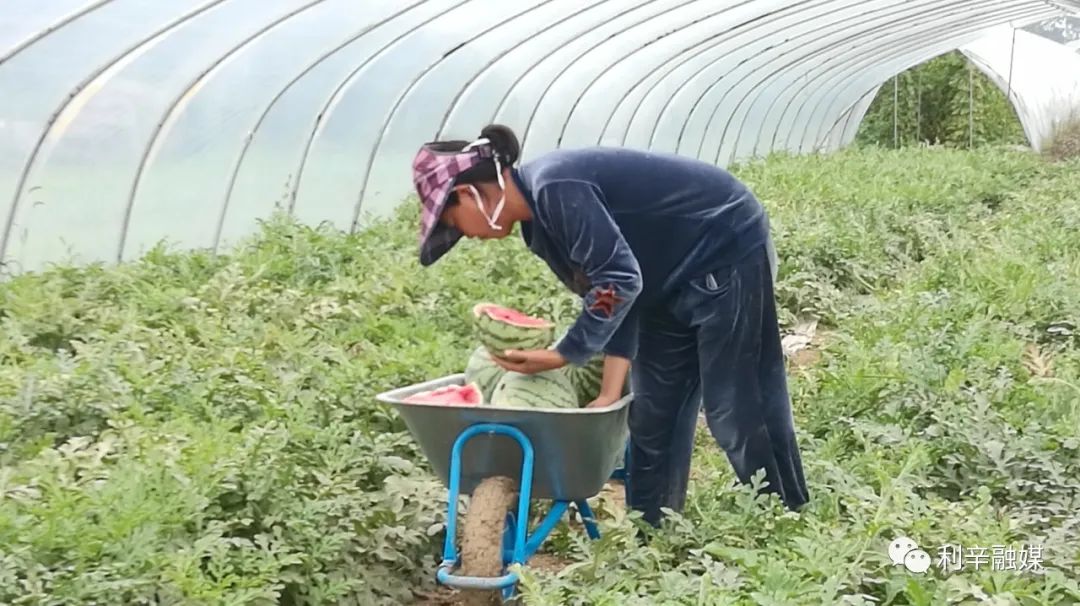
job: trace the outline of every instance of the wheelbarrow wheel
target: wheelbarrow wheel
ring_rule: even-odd
[[[484,479],[473,492],[463,522],[460,575],[491,578],[501,576],[503,572],[503,537],[507,514],[516,500],[515,482],[510,478],[500,476]],[[462,597],[464,606],[489,606],[501,603],[501,590],[463,590]]]

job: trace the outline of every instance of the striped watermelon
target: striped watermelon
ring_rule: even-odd
[[[580,404],[583,408],[599,396],[602,385],[604,360],[604,354],[598,354],[581,367],[570,365],[566,367],[566,371],[575,389]],[[621,394],[624,397],[630,393],[630,373],[628,372]]]
[[[478,341],[492,354],[501,356],[507,350],[530,350],[547,348],[554,340],[555,324],[547,320],[527,315],[516,310],[490,303],[479,303],[473,307],[474,328]]]
[[[602,383],[604,360],[604,354],[599,354],[591,359],[583,366],[569,365],[565,367],[569,378],[574,387],[580,406],[585,406],[599,395]]]
[[[506,372],[503,368],[497,365],[484,346],[478,346],[469,357],[465,370],[465,381],[476,384],[482,393],[485,401],[490,402],[496,385]]]
[[[514,372],[506,372],[495,387],[491,400],[491,406],[522,408],[578,408],[578,398],[567,373],[562,368],[530,375]]]
[[[602,386],[604,360],[606,356],[602,353],[598,353],[583,366],[569,365],[564,368],[574,387],[580,406],[584,407],[598,397]],[[629,373],[622,392],[622,396],[628,395],[630,391]],[[565,330],[552,347],[556,347],[566,336]]]

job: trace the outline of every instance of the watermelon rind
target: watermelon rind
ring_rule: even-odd
[[[534,374],[525,374],[512,371],[506,372],[496,386],[490,402],[492,406],[519,408],[557,408],[566,409],[579,407],[576,393],[567,373],[562,368]]]
[[[498,382],[507,371],[498,365],[485,347],[481,344],[471,353],[465,368],[465,381],[476,384],[483,395],[485,402],[490,403],[495,387]]]
[[[493,307],[511,309],[491,303],[477,303],[473,309],[473,320],[474,332],[479,343],[487,349],[490,354],[501,356],[507,350],[529,350],[544,349],[550,346],[554,340],[555,324],[547,321],[537,326],[516,326],[494,318],[483,312],[488,308]]]
[[[580,407],[585,407],[599,396],[602,385],[605,354],[599,353],[594,356],[582,366],[570,364],[564,367],[567,374],[573,385]],[[628,373],[621,395],[625,397],[630,393],[630,382]],[[566,336],[567,331],[563,331],[551,348],[555,348]]]
[[[566,367],[568,376],[575,390],[580,406],[585,406],[598,396],[602,385],[604,358],[604,354],[598,354],[591,359],[583,366],[570,365]]]

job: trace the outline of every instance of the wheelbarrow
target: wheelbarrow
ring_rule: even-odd
[[[510,564],[524,564],[534,555],[573,503],[579,512],[587,535],[595,540],[601,535],[586,499],[596,496],[610,478],[623,475],[616,467],[623,461],[628,442],[627,419],[631,394],[606,408],[546,409],[404,403],[404,399],[416,393],[463,382],[464,374],[456,374],[378,394],[377,399],[396,408],[438,477],[448,487],[446,539],[436,579],[441,584],[463,590],[476,601],[488,600],[493,595],[508,599],[515,593],[519,577],[506,569]],[[464,517],[461,558],[455,545],[458,524],[457,507],[460,493],[471,495],[470,506]],[[528,528],[531,501],[546,500],[553,502],[549,512],[531,533]],[[461,573],[463,563],[471,571],[485,571],[484,575]],[[514,486],[517,492],[516,509],[513,503]]]

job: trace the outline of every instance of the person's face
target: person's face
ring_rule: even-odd
[[[510,234],[508,229],[493,229],[481,208],[481,204],[489,217],[493,214],[501,192],[497,184],[484,184],[474,185],[481,199],[477,199],[472,188],[466,185],[455,186],[458,202],[445,210],[440,218],[442,222],[461,231],[465,237],[484,239],[501,238]],[[504,226],[508,223],[504,216],[500,216],[495,221],[496,225]]]

